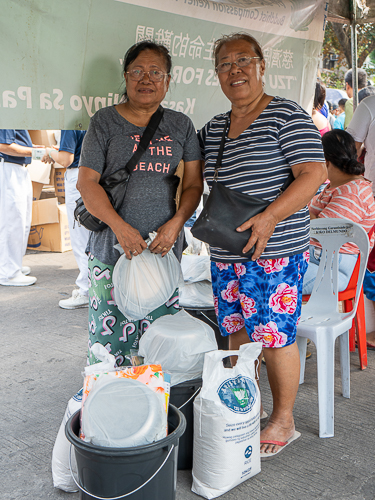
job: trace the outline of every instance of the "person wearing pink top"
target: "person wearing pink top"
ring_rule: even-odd
[[[328,171],[329,183],[320,194],[316,195],[309,204],[310,218],[324,217],[329,218],[344,218],[349,219],[361,225],[368,234],[375,223],[375,205],[372,190],[372,182],[364,178],[364,165],[357,160],[355,141],[345,130],[336,129],[325,134],[322,138],[322,143]],[[340,249],[339,264],[339,292],[346,289],[355,266],[359,250],[353,243],[347,243]],[[311,294],[320,261],[321,247],[316,241],[310,240],[310,261],[304,277],[303,288],[303,294]],[[369,247],[373,248],[375,236],[372,235]]]
[[[326,133],[331,129],[328,119],[321,113],[321,109],[322,109],[325,101],[326,93],[326,89],[325,85],[317,81],[316,83],[313,108],[312,113],[312,119],[315,125],[318,129],[322,137]]]

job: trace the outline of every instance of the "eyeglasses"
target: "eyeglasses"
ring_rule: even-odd
[[[260,57],[256,56],[251,57],[247,56],[243,56],[232,62],[224,62],[220,64],[216,67],[216,72],[219,73],[225,73],[231,70],[233,64],[240,68],[245,67],[249,65],[253,59],[261,59]]]
[[[126,72],[129,76],[131,80],[135,81],[139,81],[142,80],[145,74],[148,74],[149,78],[151,82],[158,82],[162,81],[164,77],[168,75],[168,74],[158,70],[143,71],[142,69],[133,69],[127,72]]]

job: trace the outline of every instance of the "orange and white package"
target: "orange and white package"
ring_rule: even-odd
[[[110,378],[129,378],[143,383],[149,387],[155,392],[160,394],[165,395],[165,391],[164,376],[161,365],[142,365],[138,366],[131,366],[108,372],[99,372],[87,375],[84,379],[82,402],[82,408],[88,395],[93,387],[94,384],[99,378],[104,376]],[[166,404],[164,404],[166,412],[167,412]]]
[[[138,381],[146,385],[154,392],[158,395],[167,415],[168,412],[168,405],[169,395],[167,379],[168,381],[168,376],[166,373],[166,382],[164,379],[164,374],[161,365],[142,365],[138,366],[133,366],[125,367],[112,371],[99,371],[85,375],[84,380],[82,399],[81,419],[87,397],[95,386],[96,382],[101,381],[104,379],[109,380],[119,378],[126,378]],[[82,432],[80,438],[84,439]]]

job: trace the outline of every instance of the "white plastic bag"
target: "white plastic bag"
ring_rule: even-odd
[[[182,255],[181,266],[184,280],[184,284],[179,291],[179,303],[181,307],[192,308],[214,308],[210,266],[210,259],[208,256],[198,255]]]
[[[256,474],[260,472],[260,395],[255,376],[255,363],[262,349],[262,343],[250,343],[241,346],[239,351],[215,351],[206,354],[203,372],[203,382],[201,391],[194,401],[194,424],[193,477],[192,491],[208,499],[213,499],[225,493]],[[232,368],[224,368],[222,359],[231,355],[238,355],[237,365]]]
[[[147,248],[140,255],[133,256],[131,260],[127,259],[125,254],[121,255],[116,264],[113,272],[114,294],[115,301],[119,309],[124,316],[130,320],[136,320],[145,318],[151,312],[165,303],[172,295],[178,286],[183,283],[183,278],[180,265],[172,250],[162,258],[160,254],[151,253]]]
[[[57,435],[52,454],[52,474],[54,487],[67,492],[76,492],[78,489],[71,475],[69,464],[69,455],[71,452],[71,460],[72,470],[76,476],[77,474],[77,468],[74,450],[71,450],[71,446],[65,435],[65,426],[70,416],[81,408],[82,396],[82,388],[78,393],[69,400],[64,416]]]
[[[86,376],[93,373],[107,371],[112,371],[117,369],[116,360],[115,356],[109,353],[105,347],[101,344],[99,342],[95,342],[90,348],[91,353],[101,362],[89,365],[84,368],[84,375]]]
[[[209,256],[202,255],[182,255],[181,265],[184,281],[186,283],[193,283],[201,281],[211,281],[210,258]]]
[[[190,227],[184,227],[185,237],[186,241],[188,245],[186,249],[184,250],[185,256],[186,254],[191,255],[199,255],[201,252],[204,245],[203,242],[192,236],[191,229]]]
[[[183,287],[179,291],[179,304],[181,307],[192,308],[214,308],[212,285],[210,281],[201,281],[194,283],[185,283]]]
[[[217,350],[217,343],[213,329],[204,322],[193,317],[185,311],[182,310],[176,314],[163,316],[154,321],[148,328],[139,341],[139,355],[144,357],[145,364],[160,364],[165,372],[171,373],[171,385],[173,386],[183,382],[201,377],[203,368],[204,354],[209,351]]]

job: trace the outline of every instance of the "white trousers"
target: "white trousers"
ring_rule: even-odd
[[[76,280],[76,284],[79,289],[81,295],[88,295],[88,257],[85,252],[89,235],[89,231],[82,226],[79,226],[77,222],[74,225],[74,210],[76,205],[76,201],[80,196],[80,194],[76,187],[78,176],[78,168],[67,168],[65,175],[65,200],[72,248],[79,270],[79,274]]]
[[[0,282],[3,282],[14,277],[22,269],[22,259],[26,252],[31,223],[32,207],[32,186],[28,170],[22,165],[6,162],[2,158],[0,161]]]

